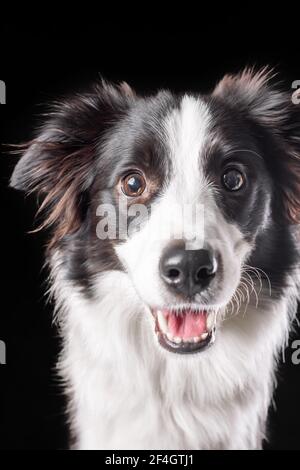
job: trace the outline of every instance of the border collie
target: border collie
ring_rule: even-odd
[[[75,449],[260,449],[267,432],[267,415],[274,388],[277,363],[295,317],[299,292],[299,259],[297,237],[300,201],[300,107],[293,104],[290,94],[283,91],[267,68],[257,71],[248,68],[238,75],[226,75],[210,94],[187,93],[176,95],[166,90],[150,96],[139,96],[125,83],[117,86],[101,82],[85,93],[68,97],[54,104],[34,140],[21,147],[22,156],[12,175],[11,187],[28,192],[36,192],[42,202],[39,210],[44,216],[41,227],[51,229],[47,254],[51,273],[50,282],[56,305],[56,314],[64,346],[58,365],[69,399],[69,413]],[[198,208],[196,215],[184,210],[189,207]]]

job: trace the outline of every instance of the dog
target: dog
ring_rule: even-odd
[[[261,449],[268,434],[267,417],[274,389],[277,364],[295,318],[299,293],[300,125],[300,109],[276,81],[268,68],[257,70],[247,68],[239,74],[225,76],[209,94],[191,93],[177,94],[164,90],[152,95],[139,95],[125,83],[115,85],[101,81],[84,93],[64,98],[54,103],[34,139],[21,147],[22,155],[14,170],[10,183],[13,188],[38,195],[43,219],[40,227],[49,229],[48,258],[51,290],[55,303],[55,316],[64,343],[58,365],[68,398],[72,440],[72,449]],[[191,217],[185,208],[198,209]]]

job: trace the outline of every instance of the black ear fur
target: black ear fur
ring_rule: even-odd
[[[93,87],[91,91],[84,94],[78,94],[66,99],[53,103],[44,124],[39,131],[35,139],[19,147],[22,156],[15,168],[10,181],[10,186],[16,189],[24,191],[38,190],[47,192],[49,184],[52,186],[58,176],[62,176],[61,171],[57,171],[52,175],[50,170],[62,170],[63,163],[69,162],[68,156],[74,155],[70,165],[65,165],[68,172],[77,163],[79,158],[83,161],[87,153],[87,149],[91,149],[102,139],[104,131],[108,128],[126,112],[130,104],[135,98],[135,94],[127,84],[123,83],[117,87],[103,82]],[[43,170],[43,164],[46,168],[47,172]]]
[[[30,142],[19,147],[22,156],[15,168],[10,181],[10,186],[28,193],[34,192],[42,196],[43,202],[40,210],[45,213],[45,220],[41,227],[56,224],[56,238],[61,238],[68,233],[75,231],[79,225],[80,202],[83,194],[87,189],[94,178],[95,162],[99,156],[97,150],[101,142],[105,137],[106,131],[122,118],[136,97],[127,84],[122,84],[118,87],[103,83],[95,86],[89,93],[76,95],[53,104],[47,119],[36,138]]]

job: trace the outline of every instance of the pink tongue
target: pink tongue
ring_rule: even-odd
[[[206,330],[206,313],[196,313],[192,311],[184,311],[181,315],[169,314],[165,314],[168,321],[168,328],[173,336],[177,336],[181,338],[186,339],[193,337],[201,336]]]

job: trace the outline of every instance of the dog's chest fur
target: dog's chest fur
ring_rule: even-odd
[[[63,322],[64,349],[60,363],[61,373],[68,384],[71,400],[70,415],[73,428],[76,448],[85,449],[158,449],[260,449],[266,431],[265,427],[268,409],[274,386],[275,363],[288,335],[291,314],[295,311],[297,290],[295,281],[291,279],[284,298],[263,308],[249,307],[246,314],[224,322],[214,346],[196,360],[177,357],[166,360],[166,356],[155,344],[155,338],[146,322],[151,320],[140,304],[124,274],[118,273],[108,273],[100,279],[98,284],[101,297],[97,302],[87,302],[64,281],[62,272],[56,270],[54,287],[58,305],[66,314]]]

